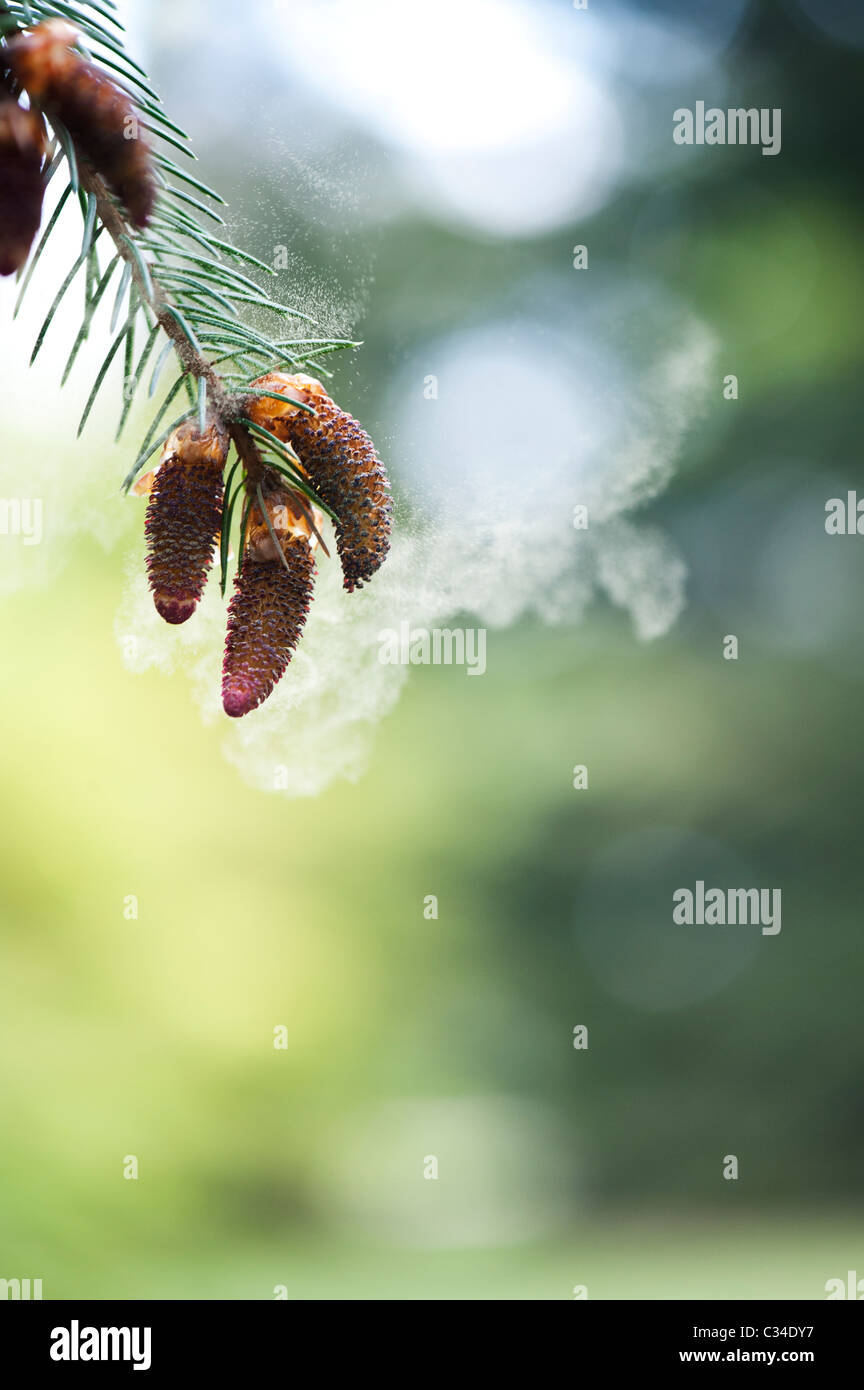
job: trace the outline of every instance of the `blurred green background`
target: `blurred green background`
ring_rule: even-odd
[[[857,484],[863,336],[859,157],[864,35],[854,7],[775,4],[621,7],[606,22],[614,39],[639,20],[662,26],[645,62],[662,67],[664,33],[706,45],[706,66],[661,79],[627,59],[606,78],[625,115],[657,142],[591,213],[506,231],[397,194],[412,183],[411,163],[344,109],[314,158],[331,175],[361,167],[376,196],[328,224],[299,197],[282,149],[329,119],[324,95],[297,95],[301,75],[264,57],[272,22],[291,32],[292,5],[250,7],[249,27],[187,1],[138,7],[134,24],[153,77],[199,148],[204,176],[225,190],[249,249],[269,256],[275,219],[324,283],[350,289],[364,267],[363,352],[336,372],[343,403],[386,439],[391,383],[431,338],[528,314],[536,290],[577,312],[569,248],[587,242],[600,280],[652,282],[710,325],[720,347],[708,411],[688,432],[674,481],[645,514],[670,537],[689,567],[686,610],[668,635],[643,645],[620,612],[599,600],[579,628],[523,621],[494,635],[484,680],[433,667],[413,671],[398,706],[380,725],[368,774],[298,801],[248,788],[222,755],[220,725],[203,725],[184,677],[126,672],[112,632],[125,559],[141,520],[131,502],[114,544],[78,531],[55,575],[7,595],[0,609],[3,650],[0,1037],[0,1277],[42,1277],[45,1298],[271,1298],[279,1285],[293,1298],[570,1298],[584,1284],[590,1298],[823,1298],[825,1281],[864,1267],[860,836],[862,541],[824,535],[824,503]],[[741,927],[709,942],[670,930],[670,890],[697,880],[783,888],[783,929],[775,938]],[[670,112],[717,94],[717,104],[783,108],[783,154],[719,148],[676,161]],[[108,449],[108,427],[75,453],[82,491],[121,475],[124,452]],[[3,432],[23,465],[34,422],[7,400]],[[562,6],[535,3],[524,11],[540,34]],[[398,457],[390,459],[403,518],[413,503]],[[234,96],[230,121],[211,109],[223,79]],[[722,401],[724,373],[739,375],[740,399]],[[573,764],[588,764],[589,791],[572,790]],[[738,662],[720,657],[725,633],[741,640]],[[724,1155],[739,1156],[739,1180],[723,1181]],[[138,1181],[123,1180],[124,1156],[138,1156]],[[571,1046],[577,1024],[589,1027],[588,1051]],[[438,920],[423,918],[425,895],[438,895]]]

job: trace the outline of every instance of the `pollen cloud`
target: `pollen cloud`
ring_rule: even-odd
[[[407,678],[423,679],[423,670],[380,662],[380,633],[407,620],[415,627],[445,627],[454,617],[488,629],[489,669],[494,670],[495,634],[525,616],[561,626],[579,624],[593,599],[600,594],[629,613],[637,639],[658,638],[670,628],[684,604],[685,565],[663,533],[632,516],[669,484],[687,427],[700,411],[713,358],[713,341],[702,324],[666,310],[658,347],[647,369],[593,331],[569,342],[569,355],[544,353],[528,332],[503,349],[496,327],[429,346],[393,385],[385,407],[394,437],[380,440],[395,482],[397,504],[391,553],[373,581],[360,593],[346,595],[338,562],[319,557],[316,594],[303,639],[281,684],[264,706],[224,728],[224,754],[252,786],[290,796],[315,796],[338,778],[359,779],[369,763],[377,725],[394,708]],[[205,720],[224,720],[218,695],[224,607],[212,576],[193,625],[167,630],[155,614],[137,553],[130,562],[126,593],[115,627],[126,663],[133,669],[182,669],[190,677]],[[422,382],[436,368],[438,398],[425,399]],[[576,506],[588,507],[588,529],[573,527]]]

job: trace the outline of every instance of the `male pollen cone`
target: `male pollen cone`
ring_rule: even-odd
[[[0,277],[16,273],[25,263],[41,221],[43,199],[45,188],[43,166],[45,147],[45,131],[41,116],[36,112],[23,109],[14,99],[0,97]]]
[[[72,50],[79,37],[74,27],[62,20],[50,20],[9,41],[3,55],[14,76],[36,104],[64,124],[73,141],[122,204],[132,225],[141,230],[147,225],[155,202],[156,186],[150,149],[141,135],[141,120],[132,98],[102,70]]]
[[[314,538],[301,514],[292,508],[288,493],[273,490],[264,500],[279,547],[279,553],[258,506],[251,508],[242,565],[235,576],[234,591],[229,608],[223,667],[223,707],[227,715],[239,718],[257,707],[267,698],[287,668],[300,637],[310,605],[314,581]]]
[[[149,582],[157,611],[167,623],[181,624],[191,616],[201,596],[212,561],[217,535],[220,529],[223,494],[223,472],[229,445],[226,433],[212,423],[202,437],[196,425],[189,420],[177,428],[167,440],[150,491],[145,523]]]
[[[314,407],[315,416],[289,403],[262,397],[253,398],[248,407],[251,417],[293,447],[316,492],[338,517],[336,528],[337,545],[344,576],[344,586],[349,592],[361,587],[379,568],[388,554],[392,505],[387,474],[371,439],[355,419],[335,405],[319,381],[304,375],[272,372],[253,382],[254,387],[273,391]]]

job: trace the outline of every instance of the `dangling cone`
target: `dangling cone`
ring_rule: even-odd
[[[214,555],[216,537],[220,528],[223,493],[223,470],[228,450],[227,436],[213,425],[201,437],[195,424],[187,422],[172,433],[164,447],[162,457],[152,481],[145,522],[148,575],[156,609],[166,622],[177,625],[189,620],[200,599]]]
[[[257,396],[248,406],[251,417],[293,447],[314,489],[338,518],[336,534],[345,587],[350,592],[366,583],[382,564],[389,550],[392,506],[386,471],[371,439],[355,419],[335,405],[319,381],[307,376],[272,372],[254,382],[254,387],[270,390],[313,407],[314,416],[290,403]]]
[[[283,558],[263,558],[248,544],[229,608],[227,633],[223,667],[223,708],[230,717],[241,717],[257,707],[268,697],[286,670],[303,629],[311,600],[314,580],[314,557],[308,541],[299,536],[280,537]]]

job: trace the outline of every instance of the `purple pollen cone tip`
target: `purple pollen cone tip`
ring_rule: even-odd
[[[252,710],[255,704],[255,697],[247,687],[233,685],[223,688],[223,708],[226,714],[231,717],[241,717]]]
[[[194,599],[163,597],[155,601],[155,606],[159,614],[165,622],[174,625],[178,625],[187,621],[193,614],[197,605]]]

